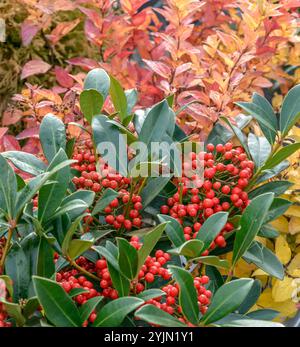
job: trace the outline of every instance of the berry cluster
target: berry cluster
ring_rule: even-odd
[[[155,276],[160,277],[165,280],[169,280],[171,277],[171,275],[167,269],[163,267],[171,258],[169,254],[161,250],[157,250],[154,257],[148,256],[146,259],[145,263],[141,268],[138,275],[138,281],[133,281],[132,284],[134,292],[138,293],[142,292],[145,288],[147,283],[151,283],[155,281]],[[130,242],[132,246],[138,250],[142,245],[139,241],[139,239],[137,236],[133,236]]]
[[[177,191],[173,196],[169,198],[166,205],[161,206],[161,213],[168,214],[177,220],[182,225],[186,240],[196,237],[202,225],[206,219],[217,212],[226,211],[230,212],[235,209],[244,210],[249,203],[248,195],[245,190],[253,173],[254,163],[248,159],[242,147],[233,148],[232,143],[226,143],[225,145],[219,144],[215,147],[212,143],[207,145],[207,151],[198,153],[192,152],[189,155],[189,160],[183,161],[183,177],[175,180],[174,182],[177,187]],[[210,246],[211,251],[217,246],[222,247],[226,247],[226,242],[224,234],[233,230],[233,225],[228,222],[223,229]],[[204,180],[197,175],[191,175],[189,171],[194,170],[198,167],[200,161],[204,169]],[[190,183],[192,179],[194,186],[190,188]]]
[[[136,194],[130,193],[130,186],[131,180],[115,172],[115,170],[107,165],[101,158],[98,158],[98,164],[96,170],[96,159],[93,153],[93,146],[91,141],[87,141],[87,145],[83,150],[79,150],[73,157],[78,162],[72,167],[80,172],[80,176],[73,177],[73,183],[76,185],[77,189],[90,189],[100,196],[104,189],[109,188],[116,190],[119,194],[104,210],[106,223],[113,226],[117,230],[122,228],[129,231],[134,227],[141,228],[142,220],[140,212],[143,207],[141,197]],[[91,217],[86,217],[86,223],[91,224],[93,220]]]
[[[194,326],[186,320],[182,313],[182,309],[178,301],[179,290],[179,286],[176,282],[175,284],[168,284],[161,289],[166,293],[166,297],[160,297],[149,300],[145,303],[154,305],[158,308],[172,315],[179,316],[179,320],[189,326]],[[212,294],[210,290],[206,289],[205,285],[209,284],[209,277],[205,275],[203,276],[194,278],[194,286],[197,292],[198,298],[198,303],[200,311],[203,315],[207,311],[210,301]]]

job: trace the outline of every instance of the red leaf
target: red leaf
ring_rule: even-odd
[[[169,67],[165,64],[161,62],[147,60],[145,59],[142,60],[156,73],[162,77],[169,79],[171,76],[171,71]]]
[[[28,77],[33,75],[46,73],[51,67],[49,64],[41,60],[35,59],[30,61],[25,64],[22,70],[21,77],[21,79],[24,79]]]
[[[6,297],[6,286],[4,280],[0,279],[0,299],[5,299]]]
[[[75,57],[77,58],[72,58],[67,60],[68,63],[72,65],[79,66],[88,71],[92,69],[100,67],[100,64],[96,61],[92,59],[81,57]]]
[[[54,70],[57,82],[63,87],[68,88],[72,88],[72,87],[74,84],[74,82],[72,78],[66,70],[56,65]]]
[[[27,46],[30,44],[32,40],[39,30],[40,29],[38,25],[33,24],[32,22],[26,21],[22,23],[21,28],[22,45]]]
[[[45,36],[51,41],[52,45],[56,45],[61,38],[66,35],[71,31],[79,24],[80,20],[79,18],[75,19],[75,20],[67,22],[62,22],[57,25],[52,31],[51,34]]]
[[[8,126],[16,123],[21,119],[23,114],[21,110],[8,108],[10,109],[5,110],[3,114],[2,123],[3,126]]]
[[[0,152],[1,150],[4,151],[17,150],[17,151],[21,150],[21,148],[18,142],[14,136],[10,135],[5,135],[0,141]]]
[[[0,139],[5,135],[8,129],[9,128],[3,127],[1,127],[0,130]]]
[[[24,130],[16,136],[17,141],[18,140],[22,140],[28,138],[38,138],[39,136],[39,126],[31,128],[28,128]]]

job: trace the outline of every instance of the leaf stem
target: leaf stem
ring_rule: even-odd
[[[86,270],[80,266],[73,260],[68,257],[65,259],[69,262],[71,266],[75,268],[86,276],[98,281],[101,280],[95,275],[94,275]]]
[[[2,273],[3,269],[6,257],[7,256],[11,241],[13,235],[14,227],[10,227],[12,228],[9,228],[7,239],[5,245],[2,256],[0,263],[0,269]]]

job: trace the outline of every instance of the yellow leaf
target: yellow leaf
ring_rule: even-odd
[[[294,205],[290,207],[289,208],[286,212],[285,215],[290,216],[300,217],[300,206]]]
[[[293,285],[292,287],[293,278],[287,277],[286,275],[282,281],[280,280],[276,280],[274,286],[273,284],[272,293],[272,297],[275,302],[280,302],[288,300],[292,298],[292,294],[294,290]]]
[[[300,232],[300,217],[291,217],[289,224],[289,233],[293,235]]]
[[[288,274],[294,277],[300,277],[300,253],[298,253],[292,260],[287,268],[287,272],[290,273]]]
[[[295,242],[297,245],[300,244],[300,234],[297,234]]]
[[[266,272],[260,269],[258,269],[254,271],[252,275],[253,277],[258,276],[269,276]]]
[[[289,231],[289,224],[287,219],[283,216],[280,217],[270,223],[271,225],[279,231],[284,233],[288,233]]]
[[[286,264],[290,261],[291,257],[291,250],[285,238],[285,236],[281,235],[276,239],[275,246],[275,252],[281,263],[285,265]]]

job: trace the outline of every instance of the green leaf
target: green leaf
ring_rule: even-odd
[[[72,289],[68,292],[68,294],[71,298],[72,296],[72,298],[84,293],[89,293],[89,290],[87,290],[83,288],[74,288]]]
[[[264,224],[258,233],[258,236],[268,238],[275,238],[279,236],[280,234],[277,230],[270,225],[266,224],[265,226]]]
[[[246,314],[256,303],[261,294],[262,290],[261,282],[258,280],[254,280],[252,287],[249,292],[247,296],[237,310],[238,313],[242,314]]]
[[[266,98],[256,93],[253,94],[252,102],[261,110],[263,110],[259,113],[264,116],[273,127],[276,131],[278,129],[277,120],[276,116],[272,107],[272,106]],[[275,140],[276,133],[265,126],[258,120],[258,122],[260,126],[263,133],[269,142],[270,144],[274,144]]]
[[[37,276],[33,276],[33,280],[35,291],[39,300],[39,301],[43,308],[46,316],[49,321],[57,327],[81,327],[82,323],[83,323],[78,310],[75,304],[70,297],[59,284],[54,281]]]
[[[115,327],[119,326],[123,321],[127,315],[136,309],[144,303],[144,301],[138,298],[134,297],[123,297],[110,302],[104,306],[98,314],[93,326],[98,327]]]
[[[65,196],[69,183],[70,179],[70,170],[69,165],[60,170],[51,177],[55,182],[48,185],[43,185],[39,192],[38,207],[38,218],[42,225],[47,222],[49,218],[53,215],[55,211],[60,205],[62,201]],[[53,160],[50,164],[47,170],[49,172],[57,166],[57,165],[62,163],[68,159],[66,154],[63,150],[59,150],[59,151],[55,156]]]
[[[78,199],[84,201],[89,207],[93,204],[95,196],[95,193],[92,191],[80,189],[80,190],[77,191],[71,194],[64,198],[63,202],[62,200],[62,205],[63,205],[71,201],[77,200]]]
[[[77,239],[72,239],[69,245],[68,253],[69,257],[73,260],[84,253],[86,251],[93,245],[93,241],[89,241]]]
[[[64,123],[58,118],[53,115],[49,114],[44,117],[40,126],[40,139],[43,151],[45,156],[49,163],[53,159],[58,152],[61,147],[64,151],[66,147],[66,136]]]
[[[290,165],[289,161],[287,159],[276,166],[272,169],[267,170],[263,171],[262,175],[260,175],[256,181],[256,184],[258,184],[272,178],[276,176],[284,170],[288,168]]]
[[[14,293],[13,297],[15,301],[17,301],[22,298],[27,298],[28,289],[30,281],[30,266],[29,261],[23,249],[18,243],[14,243],[9,252],[6,258],[5,267],[5,273],[10,277],[13,282],[13,293]]]
[[[113,229],[111,230],[97,230],[89,232],[84,233],[81,237],[81,239],[86,240],[94,240],[94,242],[95,242],[104,237],[110,233],[115,232],[115,230]]]
[[[16,177],[14,171],[3,156],[0,153],[0,209],[2,209],[7,213],[10,218],[14,215],[17,195],[17,182]]]
[[[220,144],[224,144],[230,140],[233,136],[232,132],[225,127],[219,123],[217,123],[212,129],[206,141],[206,144],[211,143],[215,145]]]
[[[153,288],[154,289],[149,289],[144,291],[140,293],[139,293],[137,297],[145,301],[149,301],[147,300],[158,298],[162,296],[165,296],[166,294],[165,292],[159,289]]]
[[[189,240],[180,245],[179,247],[170,249],[167,252],[171,254],[180,255],[190,258],[194,258],[199,257],[203,250],[204,243],[202,241],[195,239],[191,240]]]
[[[244,134],[239,128],[235,126],[230,122],[228,118],[224,117],[220,117],[221,121],[222,120],[230,127],[237,138],[242,146],[245,150],[248,156],[250,156],[249,148],[248,148],[246,136]]]
[[[201,227],[197,235],[196,239],[201,240],[204,244],[203,250],[201,251],[204,251],[209,248],[211,244],[220,232],[224,227],[227,221],[228,217],[228,213],[226,212],[218,212],[207,219]]]
[[[66,205],[61,205],[55,212],[47,222],[53,221],[54,220],[59,217],[68,213],[75,214],[79,215],[80,214],[84,212],[88,207],[86,203],[84,201],[77,199],[64,204]]]
[[[91,313],[95,310],[104,297],[102,296],[98,296],[90,299],[84,304],[79,308],[79,310],[82,321],[86,321],[89,317]]]
[[[283,281],[284,275],[284,268],[283,266],[275,254],[270,250],[255,240],[246,253],[244,254],[243,259],[249,263],[254,263],[258,267],[270,275],[275,277]]]
[[[282,106],[280,114],[280,119],[279,123],[280,125],[280,129],[283,139],[287,134],[294,124],[295,125],[300,116],[300,85],[297,85],[290,90],[285,97]]]
[[[256,119],[259,123],[276,135],[276,129],[277,131],[276,122],[276,118],[275,118],[271,120],[271,119],[268,113],[259,105],[255,103],[245,102],[236,102],[236,106],[237,105],[243,109]]]
[[[229,261],[218,258],[220,257],[214,256],[201,256],[203,257],[199,257],[192,260],[194,262],[201,263],[207,265],[213,266],[219,268],[225,269],[229,269],[230,267]]]
[[[92,216],[93,215],[103,212],[104,208],[108,206],[111,201],[118,197],[119,193],[114,190],[110,188],[107,188],[102,195],[96,203],[94,208],[92,212]]]
[[[288,181],[283,180],[281,181],[272,181],[260,186],[253,190],[249,192],[249,198],[252,199],[255,197],[267,192],[273,192],[275,196],[281,195],[282,194],[288,190],[288,189],[294,184]]]
[[[243,302],[247,296],[251,289],[254,281],[251,279],[238,279],[227,283],[222,286],[216,291],[214,295],[211,303],[207,311],[201,319],[202,322],[206,325],[210,324],[224,317],[230,313],[235,311]]]
[[[267,141],[265,137],[260,137],[250,133],[248,137],[248,145],[251,156],[255,164],[257,169],[261,167],[265,162],[269,156],[271,152],[271,146],[269,142]]]
[[[151,253],[159,239],[161,238],[162,234],[165,229],[167,223],[164,223],[160,224],[154,228],[144,236],[143,243],[142,247],[138,250],[138,266],[137,273],[144,264],[148,255]]]
[[[93,117],[92,126],[94,136],[94,140],[97,147],[97,152],[104,155],[103,159],[108,156],[109,161],[109,165],[113,167],[117,172],[124,176],[127,176],[127,155],[126,142],[124,136],[114,124],[109,123],[109,117],[102,115],[97,116]],[[107,156],[107,150],[110,153]],[[110,144],[108,149],[108,144]]]
[[[110,94],[113,104],[115,108],[116,112],[118,112],[121,122],[123,123],[127,116],[127,99],[123,89],[119,82],[114,78],[115,77],[110,76],[111,85],[110,86]]]
[[[104,101],[105,100],[109,93],[110,85],[110,78],[109,76],[104,69],[100,68],[96,68],[96,69],[91,70],[87,75],[84,82],[84,90],[93,89],[97,90],[103,97]]]
[[[64,255],[68,255],[68,250],[73,236],[78,228],[79,225],[83,217],[84,216],[79,216],[71,225],[69,229],[68,229],[66,233],[63,241],[61,246],[62,252]]]
[[[125,239],[121,238],[117,238],[117,240],[119,251],[118,261],[121,272],[129,279],[133,280],[137,274],[138,260],[138,254],[136,249]]]
[[[123,125],[120,123],[114,120],[109,119],[107,122],[113,125],[119,129],[121,133],[126,135],[127,137],[127,144],[129,145],[136,141],[137,141],[137,137],[129,130]],[[126,121],[128,118],[125,119],[125,120]]]
[[[264,320],[245,319],[241,320],[233,320],[229,323],[223,325],[221,326],[232,327],[284,327],[284,325],[280,323],[267,321],[265,320]]]
[[[128,89],[130,90],[125,90],[125,94],[127,101],[127,114],[128,114],[132,113],[133,109],[137,102],[138,98],[138,94],[136,89]]]
[[[151,143],[155,142],[159,142],[163,140],[163,138],[169,127],[169,119],[170,113],[168,104],[166,100],[163,101],[153,106],[147,115],[143,123],[139,136],[139,140],[145,143],[149,150],[151,146]],[[143,161],[147,159],[147,153],[143,151],[140,155],[140,161]]]
[[[182,245],[187,240],[185,240],[183,231],[182,227],[176,219],[170,216],[166,215],[158,214],[158,218],[161,223],[166,222],[167,222],[166,226],[165,231],[170,240],[176,248]]]
[[[10,151],[2,153],[2,155],[13,163],[18,169],[22,171],[30,174],[34,176],[36,176],[42,173],[46,170],[47,167],[45,163],[39,159],[34,155],[26,152],[16,151]]]
[[[284,214],[293,203],[293,202],[290,201],[285,199],[279,198],[275,198],[272,203],[266,218],[264,222],[266,223],[271,221]]]
[[[263,169],[263,170],[272,169],[290,156],[295,152],[300,149],[300,143],[293,143],[282,148],[277,152],[264,164]]]
[[[39,302],[37,297],[36,296],[28,299],[26,303],[24,308],[23,309],[23,314],[27,319],[29,318],[35,313],[39,306]]]
[[[143,206],[144,208],[150,204],[153,200],[164,188],[170,180],[170,177],[149,177],[147,183],[147,184],[143,189],[141,193],[142,200],[143,202]]]
[[[270,321],[277,317],[279,314],[279,312],[275,310],[269,309],[261,309],[247,313],[247,317],[257,320],[257,319],[261,320],[265,320]]]
[[[102,95],[96,90],[92,89],[88,89],[81,92],[80,97],[80,107],[83,114],[85,118],[88,122],[90,124],[92,123],[92,119],[95,115],[100,114],[104,103],[104,99]]]
[[[43,277],[47,278],[51,278],[51,277],[55,271],[55,264],[53,260],[53,251],[46,238],[42,237],[40,239],[38,250],[37,271],[37,275]]]
[[[6,289],[11,297],[13,296],[13,283],[10,277],[6,275],[0,275],[0,280],[3,280],[5,283]]]
[[[142,306],[140,309],[135,312],[135,318],[148,322],[148,323],[158,325],[164,327],[186,327],[186,325],[181,322],[177,319],[171,315],[154,306],[154,305],[147,304],[147,305]]]
[[[176,266],[168,266],[175,280],[178,284],[180,289],[179,294],[179,305],[181,306],[183,314],[188,320],[190,322],[194,324],[198,324],[199,318],[199,311],[197,295],[196,290],[194,286],[194,281],[192,275],[186,270]]]
[[[240,230],[236,234],[234,243],[233,252],[232,265],[234,266],[241,256],[247,251],[258,232],[263,224],[274,198],[274,193],[266,193],[254,198],[246,208],[241,218],[240,223]]]

